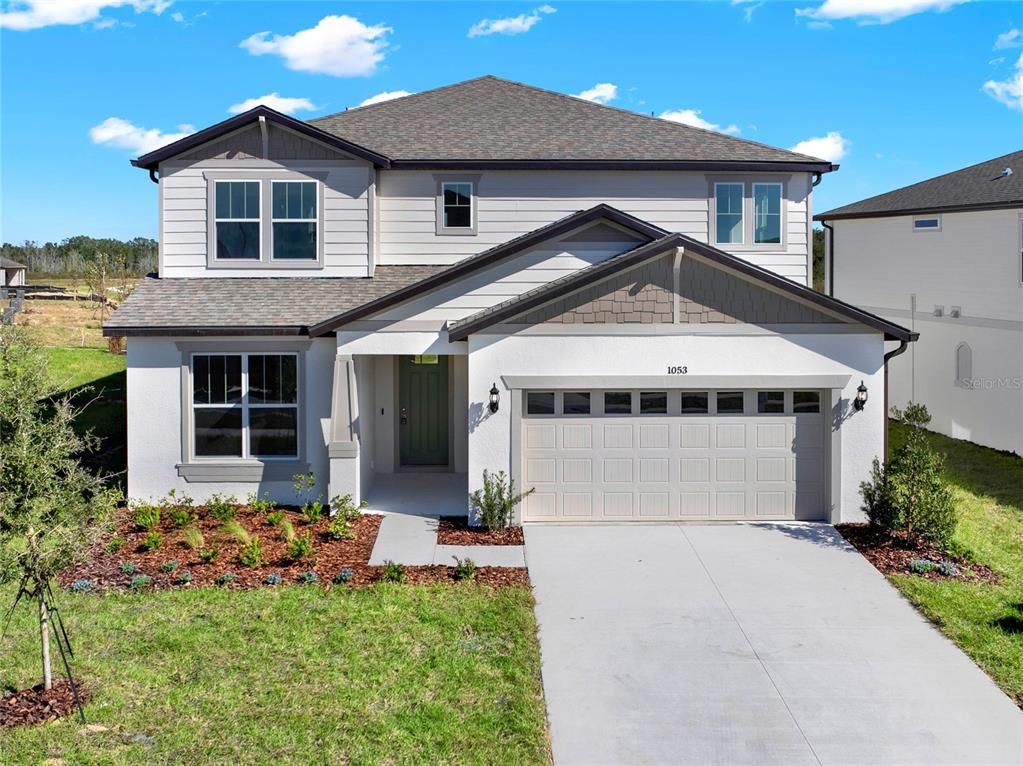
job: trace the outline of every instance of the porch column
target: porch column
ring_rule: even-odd
[[[350,494],[357,505],[361,500],[359,461],[359,443],[354,424],[358,414],[356,383],[353,356],[338,354],[335,358],[333,376],[330,431],[328,447],[330,470],[328,485],[329,497]]]

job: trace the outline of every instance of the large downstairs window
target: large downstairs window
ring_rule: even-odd
[[[193,456],[199,458],[295,458],[298,454],[298,396],[297,355],[293,353],[277,354],[240,353],[234,354],[216,354],[198,353],[192,355]]]

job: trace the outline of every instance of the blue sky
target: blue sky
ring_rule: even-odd
[[[380,93],[420,91],[488,73],[572,94],[582,94],[621,107],[711,126],[787,149],[813,138],[809,153],[828,153],[843,166],[817,187],[816,212],[1023,148],[1023,17],[1019,3],[942,0],[808,0],[804,2],[510,3],[170,2],[166,0],[35,0],[0,4],[0,241],[52,241],[76,234],[123,237],[157,235],[156,186],[127,160],[171,136],[220,121],[247,101],[276,93],[302,119],[352,107]]]

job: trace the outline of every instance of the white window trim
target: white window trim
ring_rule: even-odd
[[[471,181],[443,181],[441,184],[441,190],[442,198],[445,194],[448,186],[469,186],[469,204],[465,206],[461,205],[451,205],[455,208],[468,207],[470,219],[468,226],[452,226],[446,223],[446,219],[441,226],[446,229],[471,229],[475,228],[476,220],[474,201],[476,197],[475,184]],[[446,209],[448,205],[446,201],[442,201],[443,212],[446,216]]]
[[[772,246],[781,248],[785,241],[784,230],[785,232],[785,186],[781,182],[771,181],[756,181],[751,183],[752,217],[752,236],[751,241],[753,245],[760,246]],[[779,194],[779,210],[778,214],[779,222],[779,240],[777,243],[771,242],[757,242],[756,237],[757,218],[756,201],[756,188],[765,186],[768,187],[777,187]]]
[[[707,180],[708,210],[708,240],[711,245],[729,252],[788,253],[789,241],[789,190],[793,180],[792,175],[774,174],[753,174],[749,176],[739,176],[735,174],[708,174],[703,177]],[[753,188],[755,184],[772,184],[781,186],[781,243],[755,243],[755,204],[753,196]],[[717,187],[722,184],[732,184],[741,185],[743,189],[743,211],[742,243],[717,242]]]
[[[435,196],[435,235],[440,236],[476,236],[478,232],[478,204],[481,174],[433,174],[436,185]],[[470,219],[471,225],[467,227],[445,227],[444,204],[444,189],[445,185],[454,183],[469,184],[471,188],[470,211]]]
[[[188,358],[188,397],[191,413],[198,409],[215,409],[238,408],[242,410],[242,456],[227,456],[197,455],[195,439],[195,417],[190,413],[188,419],[189,456],[192,463],[250,462],[254,460],[262,462],[293,462],[300,459],[302,452],[302,394],[300,382],[301,355],[294,351],[229,351],[212,350],[190,352]],[[194,362],[197,356],[240,356],[242,361],[241,376],[242,395],[238,404],[198,404],[194,402],[193,390]],[[249,401],[249,356],[293,356],[296,360],[296,403],[272,403],[254,404]],[[251,454],[249,435],[250,428],[249,409],[285,408],[295,408],[296,416],[296,452],[291,455],[264,456]]]
[[[921,233],[940,232],[942,228],[942,220],[940,215],[925,215],[921,216],[914,216],[912,220],[912,229],[914,233]],[[922,220],[937,220],[937,226],[933,227],[918,227],[917,223]]]
[[[740,181],[716,181],[713,185],[713,244],[716,246],[720,245],[733,246],[742,246],[746,244],[746,184]],[[723,186],[738,186],[740,189],[740,231],[742,239],[737,242],[721,242],[718,235],[718,228],[717,224],[719,213],[717,207],[718,189]]]
[[[213,186],[211,214],[213,219],[211,245],[213,249],[213,260],[220,264],[253,264],[261,262],[263,258],[264,227],[262,214],[263,204],[263,188],[258,179],[246,178],[235,178],[213,179]],[[259,236],[258,240],[259,250],[256,258],[220,258],[219,253],[217,231],[217,224],[238,222],[249,223],[256,221],[259,228]],[[256,218],[220,218],[216,216],[216,206],[217,188],[219,184],[229,184],[232,183],[257,183],[257,208],[259,212]]]
[[[268,225],[268,252],[270,262],[281,264],[302,264],[317,263],[321,260],[323,221],[323,216],[321,210],[322,184],[313,179],[270,179],[270,202],[269,206],[270,214]],[[313,219],[303,218],[275,218],[273,214],[273,193],[274,185],[288,183],[314,183],[314,196],[316,204],[316,214]],[[274,258],[274,223],[315,223],[316,233],[316,239],[312,258]]]

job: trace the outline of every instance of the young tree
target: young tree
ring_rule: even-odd
[[[47,359],[18,326],[4,326],[0,328],[0,582],[19,582],[38,610],[44,687],[51,688],[52,680],[49,640],[49,611],[47,597],[49,583],[59,571],[84,556],[94,541],[105,531],[118,497],[104,487],[102,477],[87,472],[77,460],[80,453],[97,445],[96,437],[76,434],[71,424],[80,410],[68,396],[59,397],[49,375]]]

